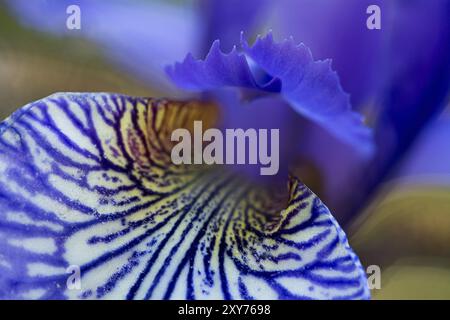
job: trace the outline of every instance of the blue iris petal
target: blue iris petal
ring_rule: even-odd
[[[280,43],[275,43],[270,32],[266,37],[258,38],[253,46],[249,46],[246,41],[242,40],[243,53],[234,48],[228,55],[222,52],[218,41],[214,42],[205,60],[196,60],[189,54],[183,62],[167,67],[167,73],[174,83],[184,89],[192,91],[213,91],[229,87],[258,90],[262,93],[279,93],[298,113],[315,122],[347,143],[369,158],[374,150],[371,130],[365,126],[361,115],[352,111],[350,106],[349,97],[342,89],[337,74],[331,70],[330,61],[314,61],[308,48],[303,45],[296,45],[293,39],[286,40]],[[252,62],[272,78],[265,82],[258,82],[249,65]]]
[[[244,55],[235,48],[228,54],[224,54],[220,48],[220,43],[217,39],[212,45],[210,50],[205,60],[197,60],[189,53],[182,63],[177,63],[173,66],[166,67],[166,71],[175,84],[184,89],[192,91],[197,91],[212,90],[227,87],[258,88],[256,82],[252,75],[250,68]]]

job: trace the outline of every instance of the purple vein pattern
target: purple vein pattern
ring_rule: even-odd
[[[325,299],[369,299],[366,277],[360,262],[349,246],[343,232],[322,202],[296,178],[291,176],[287,184],[288,198],[283,201],[278,193],[243,182],[234,173],[211,166],[206,168],[173,165],[170,159],[170,135],[174,128],[191,127],[193,120],[213,121],[215,111],[205,104],[129,97],[113,94],[66,94],[54,95],[23,107],[0,125],[0,298],[7,299]],[[71,273],[67,272],[69,266],[79,266],[81,289],[75,289],[67,285]],[[273,203],[282,203],[282,209]]]

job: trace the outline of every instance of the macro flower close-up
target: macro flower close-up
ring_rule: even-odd
[[[449,266],[450,201],[450,1],[283,0],[241,1],[209,0],[167,1],[155,0],[107,1],[5,0],[0,2],[0,227],[0,300],[106,299],[111,300],[247,300],[450,299]],[[260,308],[254,312],[267,315],[268,309]]]

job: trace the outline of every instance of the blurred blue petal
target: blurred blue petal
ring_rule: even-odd
[[[279,43],[274,42],[271,32],[267,36],[257,39],[253,46],[249,46],[246,41],[242,40],[242,53],[235,48],[229,54],[224,54],[220,49],[219,42],[215,42],[205,60],[196,60],[189,54],[183,62],[168,67],[167,72],[170,78],[181,88],[193,91],[206,91],[217,90],[229,87],[240,89],[254,89],[253,95],[278,94],[295,110],[304,117],[313,121],[347,143],[353,146],[355,150],[369,157],[373,151],[372,136],[369,128],[365,127],[360,115],[351,111],[348,95],[341,88],[337,74],[331,70],[330,61],[314,61],[310,51],[303,45],[296,45],[292,38]],[[271,112],[259,113],[259,117],[271,117]],[[257,71],[262,71],[266,77],[260,77]],[[298,149],[296,145],[290,145],[294,149]]]
[[[446,0],[427,1],[422,0],[407,2],[393,2],[388,28],[390,32],[390,36],[384,50],[388,58],[386,66],[385,90],[382,99],[383,108],[377,123],[378,139],[383,152],[392,154],[393,160],[397,160],[410,145],[420,130],[444,108],[450,87],[450,1]]]
[[[350,0],[346,1],[324,0],[282,0],[272,3],[277,12],[270,25],[281,36],[293,35],[310,47],[316,58],[331,58],[334,66],[340,77],[343,88],[350,93],[353,107],[368,115],[369,123],[373,123],[377,148],[377,152],[370,165],[365,161],[338,161],[326,171],[353,173],[355,179],[349,179],[348,183],[332,191],[330,195],[336,199],[341,198],[340,204],[334,202],[331,207],[342,206],[342,211],[358,211],[379,184],[391,171],[403,156],[423,127],[443,108],[450,82],[450,1],[446,0],[431,1],[427,0],[401,1],[377,0]],[[381,7],[382,30],[370,30],[366,29],[367,7],[374,4]],[[356,177],[356,172],[364,172]],[[351,196],[352,201],[345,200]],[[351,159],[353,154],[347,153]]]
[[[222,50],[229,51],[237,41],[241,30],[251,34],[262,27],[267,13],[273,6],[273,0],[204,0],[200,2],[202,16],[205,20],[206,37],[204,39],[204,51],[207,52],[211,43],[220,38]]]
[[[224,129],[228,128],[257,129],[275,129],[279,130],[279,170],[275,176],[261,176],[259,170],[259,166],[249,165],[245,166],[241,165],[236,166],[235,169],[245,173],[256,180],[261,184],[267,183],[273,185],[277,185],[277,183],[284,183],[288,174],[289,166],[298,154],[304,143],[302,126],[300,124],[301,118],[289,104],[279,94],[274,94],[264,95],[254,99],[250,99],[242,98],[242,93],[237,90],[225,90],[214,91],[213,98],[221,107],[220,112],[220,128]]]
[[[333,66],[339,74],[343,87],[351,93],[353,105],[358,109],[374,102],[382,102],[384,92],[389,92],[391,87],[402,88],[404,98],[414,99],[414,95],[420,94],[428,78],[432,78],[437,66],[445,67],[443,58],[448,56],[450,4],[449,0],[437,0],[433,1],[423,0],[405,1],[373,0],[349,0],[344,2],[332,0],[281,0],[272,3],[278,12],[271,24],[277,32],[283,36],[292,35],[306,44],[318,59],[329,58],[333,60]],[[366,10],[369,5],[377,5],[381,8],[382,30],[370,30],[366,28]],[[397,104],[396,108],[403,108]]]
[[[379,78],[383,76],[385,71],[383,67],[385,61],[382,52],[387,31],[372,31],[367,29],[366,24],[367,15],[366,10],[369,5],[375,4],[380,6],[382,11],[382,20],[384,24],[384,16],[388,11],[386,4],[397,1],[369,0],[348,0],[344,1],[328,0],[280,0],[272,3],[278,13],[273,19],[271,27],[279,34],[284,37],[292,35],[309,47],[317,59],[332,59],[333,67],[338,73],[345,90],[351,94],[352,104],[356,108],[372,102],[373,97],[379,92],[380,87]]]
[[[94,0],[38,0],[34,1],[22,0],[7,1],[9,6],[21,20],[25,24],[40,30],[63,36],[83,37],[92,41],[99,45],[107,56],[124,67],[133,74],[139,77],[158,89],[166,91],[173,89],[164,75],[164,66],[183,57],[186,53],[200,46],[200,33],[197,16],[191,7],[160,1],[140,1],[136,0],[128,1],[114,0],[110,1]],[[66,20],[68,16],[65,9],[70,5],[79,5],[81,10],[81,30],[69,30],[66,26]]]
[[[398,172],[394,176],[405,178],[417,183],[435,184],[449,186],[450,184],[450,114],[445,114],[440,117],[430,122],[417,139],[405,158]]]
[[[359,201],[355,195],[356,210],[367,200],[372,192],[389,174],[393,174],[396,167],[403,158],[408,155],[409,150],[422,130],[441,112],[445,105],[450,86],[450,1],[446,0],[429,1],[417,0],[409,2],[395,2],[391,23],[391,37],[386,50],[389,60],[385,70],[388,70],[384,93],[382,97],[382,108],[377,120],[375,131],[376,139],[379,151],[370,170],[372,178],[366,184],[364,193]]]

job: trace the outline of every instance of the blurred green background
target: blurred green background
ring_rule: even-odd
[[[106,61],[99,51],[91,44],[84,40],[72,38],[57,38],[47,34],[25,28],[18,23],[7,11],[4,5],[0,4],[0,118],[3,119],[11,114],[15,110],[28,103],[56,92],[64,91],[77,92],[85,91],[94,92],[100,91],[124,93],[131,95],[144,96],[153,94],[151,89],[117,69]]]

